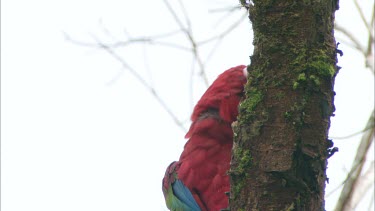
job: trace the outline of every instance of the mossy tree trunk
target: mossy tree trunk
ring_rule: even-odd
[[[333,100],[334,94],[333,87],[335,77],[339,69],[336,65],[337,61],[337,52],[333,29],[334,25],[334,14],[338,7],[338,0],[253,0],[253,5],[250,6],[249,11],[254,33],[254,49],[249,70],[249,79],[245,89],[246,95],[240,106],[240,112],[237,123],[233,125],[235,136],[230,173],[231,181],[230,206],[231,211],[244,210],[278,211],[283,210],[324,210],[324,188],[325,190],[327,160],[332,142],[327,139],[330,120],[334,110]]]

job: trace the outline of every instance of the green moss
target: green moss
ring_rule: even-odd
[[[249,150],[244,150],[242,151],[241,149],[242,154],[240,158],[240,162],[237,168],[237,171],[241,174],[245,174],[247,177],[246,169],[251,166],[252,161],[252,157],[251,156]]]
[[[307,67],[312,72],[316,72],[319,76],[326,77],[333,77],[335,74],[335,69],[333,65],[329,62],[328,62],[321,60],[317,60],[319,61],[314,61],[308,64]]]
[[[294,90],[299,89],[310,90],[315,91],[319,91],[322,80],[327,80],[332,78],[336,75],[335,61],[333,61],[333,58],[327,57],[330,53],[325,50],[312,50],[305,46],[295,46],[290,52],[294,57],[294,60],[290,62],[293,67],[290,71],[295,72],[296,76],[295,80],[291,82],[292,87]]]
[[[296,80],[293,84],[293,89],[296,90],[298,88],[299,84]]]
[[[293,201],[288,207],[283,210],[287,211],[291,211],[295,210],[295,206]]]
[[[243,123],[247,124],[251,124],[249,123],[257,116],[257,112],[256,114],[255,109],[260,102],[262,101],[263,97],[263,93],[257,89],[253,87],[251,87],[247,89],[246,95],[249,96],[241,102],[240,107],[241,114],[238,118],[242,120],[240,121],[246,121]]]
[[[320,86],[321,83],[318,77],[314,75],[310,75],[309,78],[314,84],[316,86]]]
[[[293,106],[288,110],[284,112],[284,117],[287,121],[292,123],[294,126],[298,128],[304,124],[305,111],[305,107],[309,99],[309,97],[307,94],[301,101],[297,102],[295,102]]]
[[[270,43],[268,47],[268,51],[271,53],[277,53],[284,52],[283,49],[283,45],[281,43],[277,43],[277,41],[273,41],[275,42],[270,42]]]
[[[248,176],[246,170],[247,169],[251,166],[252,160],[252,158],[249,150],[245,150],[238,147],[237,146],[234,150],[234,155],[238,163],[237,167],[236,168],[233,172],[234,174],[238,176],[240,175],[244,176]]]
[[[298,195],[295,199],[295,200],[297,207],[301,207],[301,197],[299,193]]]
[[[232,169],[230,173],[231,173],[232,177],[237,178],[236,183],[233,187],[234,197],[236,197],[240,192],[246,184],[246,179],[249,175],[247,171],[252,164],[253,159],[252,158],[249,150],[244,150],[238,147],[235,147],[234,150],[233,154],[238,163],[238,165],[236,165],[235,169]]]
[[[290,52],[293,56],[290,57],[295,58],[290,64],[293,66],[298,67],[300,67],[297,69],[301,69],[301,64],[304,64],[306,60],[307,56],[307,48],[304,46],[296,46],[293,48],[291,48],[291,52]],[[291,43],[288,45],[293,46],[295,45]],[[291,70],[294,71],[296,70]]]
[[[299,87],[301,83],[305,83],[306,81],[306,74],[304,73],[300,73],[297,78],[297,80],[293,82],[293,89],[295,90]]]
[[[255,83],[259,81],[259,79],[260,79],[264,76],[264,72],[263,71],[258,69],[259,70],[252,70],[251,72],[251,76],[249,77],[253,84],[254,83]],[[269,66],[269,61],[265,61],[262,68],[265,68],[263,69],[267,68],[268,64]]]
[[[322,77],[329,78],[333,77],[336,73],[334,65],[336,61],[332,61],[332,58],[327,57],[327,52],[323,50],[316,50],[312,52],[311,51],[310,56],[311,58],[307,60],[307,62],[304,69],[310,73],[311,75],[315,74],[315,77]]]
[[[290,211],[299,210],[299,209],[301,206],[300,195],[298,195],[293,202],[285,207],[284,211]]]
[[[280,92],[276,93],[277,94],[273,97],[277,100],[280,100],[284,98],[285,98],[285,93],[283,92]]]
[[[284,118],[288,120],[290,120],[292,116],[291,112],[290,111],[286,111],[284,114]]]
[[[257,108],[259,104],[260,104],[264,97],[262,92],[255,88],[251,87],[250,87],[248,92],[245,94],[249,96],[240,104],[240,114],[238,117],[239,121],[243,124],[248,125],[249,130],[245,132],[247,132],[247,136],[249,137],[256,136],[260,134],[260,130],[262,127],[264,123],[268,118],[268,113],[262,106],[261,109]],[[244,139],[247,140],[249,139]]]
[[[301,73],[300,75],[299,73],[297,80],[302,81],[306,81],[306,77],[305,73]]]
[[[261,92],[255,88],[250,88],[246,95],[251,96],[249,97],[247,97],[241,104],[241,108],[244,109],[248,112],[249,112],[253,111],[260,101],[262,100],[263,96]]]
[[[245,181],[243,180],[240,180],[236,181],[235,185],[234,183],[232,190],[233,188],[233,197],[236,198],[240,193],[240,192],[244,186],[245,185]]]

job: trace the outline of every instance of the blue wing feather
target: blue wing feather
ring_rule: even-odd
[[[198,205],[189,189],[179,180],[177,178],[174,183],[172,185],[173,192],[176,197],[182,202],[188,206],[191,210],[192,211],[201,211],[200,207]]]

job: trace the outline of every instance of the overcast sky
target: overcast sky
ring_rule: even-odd
[[[103,50],[80,46],[67,41],[65,34],[78,41],[93,42],[98,39],[104,42],[168,33],[180,29],[161,0],[148,1],[110,0],[103,1],[73,0],[58,1],[37,0],[33,1],[19,0],[3,0],[1,10],[1,200],[2,211],[20,211],[147,210],[166,210],[161,189],[161,180],[169,163],[178,159],[185,143],[184,132],[143,85],[115,59]],[[173,113],[188,127],[191,108],[205,90],[205,86],[199,74],[191,53],[179,49],[157,45],[135,44],[120,48],[116,51],[147,83],[153,86]],[[330,136],[337,137],[349,135],[363,129],[374,106],[374,75],[365,67],[363,56],[343,43],[340,47],[345,55],[339,58],[339,64],[342,68],[336,78],[335,91],[336,116],[332,118]],[[252,32],[250,22],[246,19],[218,45],[210,59],[206,59],[215,43],[209,43],[200,49],[204,62],[210,83],[224,70],[240,64],[248,64],[251,53]],[[222,31],[242,16],[245,11],[239,9],[227,16],[215,9],[229,8],[237,5],[237,1],[206,0],[202,1],[184,1],[196,40],[203,40]],[[327,194],[335,189],[345,178],[350,168],[360,135],[334,142],[341,150],[329,160]],[[366,31],[351,1],[341,1],[341,8],[336,14],[337,22],[351,30],[366,44]],[[188,47],[188,40],[182,35],[175,35],[163,40]],[[340,188],[326,199],[326,211],[332,210],[340,193]],[[373,190],[363,196],[368,199],[358,210],[367,210],[369,198],[374,197]],[[183,14],[177,4],[172,4],[178,14]],[[365,7],[367,16],[372,10]],[[194,67],[193,77],[189,77]]]

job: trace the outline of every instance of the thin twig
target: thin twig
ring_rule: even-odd
[[[346,181],[341,193],[340,197],[335,209],[337,211],[347,211],[351,210],[349,204],[352,199],[353,193],[354,191],[357,187],[357,183],[364,164],[365,162],[367,153],[374,139],[374,130],[369,130],[363,135],[354,160],[351,172],[353,172],[352,174],[348,175],[348,180]],[[373,124],[374,120],[374,111],[373,111],[370,117],[366,126],[366,128]]]
[[[328,193],[326,194],[326,198],[330,197],[333,193],[340,189],[352,176],[353,173],[359,168],[360,164],[361,163],[357,163],[357,165],[353,168],[351,170],[347,175],[346,179],[342,182],[336,187]],[[373,165],[373,164],[374,163],[370,164]],[[374,162],[373,160],[372,162]]]
[[[100,48],[104,50],[121,64],[123,68],[128,70],[154,97],[157,101],[179,127],[185,132],[187,131],[185,127],[183,125],[174,114],[171,110],[161,98],[157,93],[155,89],[146,82],[130,65],[126,63],[124,59],[123,59],[109,46],[108,46],[100,41],[99,39],[94,36],[92,36],[92,37]]]
[[[176,14],[167,0],[163,0],[169,12],[170,12],[174,19],[177,23],[181,30],[186,31],[186,28],[178,17],[177,14]]]
[[[342,33],[353,42],[354,46],[353,47],[363,53],[365,52],[365,48],[363,47],[362,46],[355,36],[350,32],[340,25],[336,23],[335,26],[335,30],[340,31]]]
[[[216,51],[216,50],[219,46],[221,44],[222,38],[219,38],[212,48],[205,60],[205,64],[207,63]]]
[[[363,198],[363,196],[372,186],[373,188],[374,178],[374,162],[373,160],[370,164],[369,168],[361,175],[360,176],[356,185],[357,185],[357,188],[354,189],[352,195],[353,195],[348,205],[352,210],[356,210],[355,209],[359,203]]]
[[[99,28],[100,26],[102,33],[103,31],[105,35],[113,40],[119,40],[111,33],[110,32],[108,28],[107,28],[103,22],[103,19],[100,19],[99,22]]]
[[[331,137],[331,136],[328,138],[335,139],[347,139],[363,133],[371,129],[374,129],[374,124],[370,125],[370,127],[366,127],[366,128],[362,130],[349,135],[344,136],[340,136],[336,137],[335,136]]]
[[[220,8],[212,9],[207,10],[212,13],[223,12],[233,11],[237,9],[239,9],[242,7],[240,6],[233,6],[229,7]]]
[[[365,61],[365,65],[373,71],[374,71],[374,66],[371,60],[373,56],[372,49],[373,49],[374,39],[374,12],[375,8],[373,5],[372,8],[372,17],[370,21],[368,22],[365,17],[363,11],[357,1],[358,0],[353,0],[353,1],[361,19],[366,28],[368,32],[368,39],[367,46],[366,48],[360,44],[359,40],[350,32],[343,27],[337,24],[335,26],[335,30],[342,32],[346,37],[350,39],[352,43],[348,44],[350,46],[358,50],[364,55]]]
[[[366,67],[369,67],[372,71],[374,73],[374,54],[373,50],[374,46],[375,39],[374,41],[374,36],[372,33],[374,30],[374,22],[375,16],[374,18],[375,12],[375,6],[373,6],[372,14],[372,18],[370,22],[371,32],[369,33],[368,44],[367,42],[366,60]]]
[[[166,38],[169,37],[174,36],[182,32],[179,28],[178,30],[176,30],[169,32],[159,34],[155,35],[148,36],[151,38],[156,39]]]
[[[234,30],[238,25],[244,21],[246,16],[247,16],[247,13],[243,13],[245,14],[243,15],[235,22],[224,31],[218,35],[212,37],[205,40],[203,40],[196,43],[200,46],[208,43],[213,41],[217,39],[221,39],[222,38]]]
[[[193,56],[192,61],[190,73],[189,80],[190,80],[189,85],[190,85],[189,88],[189,97],[190,99],[189,98],[190,106],[190,111],[193,111],[193,100],[194,102],[193,96],[194,78],[195,66],[196,58],[197,57]]]
[[[141,37],[141,38],[130,39],[126,41],[120,41],[112,43],[109,43],[103,44],[109,48],[115,48],[124,47],[129,45],[142,43],[143,44],[155,44],[167,47],[170,47],[186,51],[191,51],[191,49],[186,47],[182,46],[172,43],[157,41],[152,38]],[[98,43],[94,43],[79,41],[72,39],[66,34],[65,35],[66,40],[77,45],[83,46],[86,47],[103,47],[98,45]]]
[[[232,15],[233,14],[235,10],[233,9],[229,10],[227,10],[226,13],[219,18],[217,20],[214,24],[214,27],[218,27],[225,19],[228,19],[229,15]],[[239,10],[239,7],[238,8]]]
[[[156,40],[152,38],[143,37],[145,38],[141,38],[131,39],[126,41],[122,41],[111,44],[109,44],[107,45],[113,48],[123,47],[132,44],[140,43],[147,44],[154,44],[177,49],[187,51],[191,51],[191,49],[187,47],[182,46],[177,44],[167,42],[159,41]]]
[[[367,21],[363,12],[363,11],[357,1],[358,0],[353,0],[357,10],[363,23],[366,27],[368,31],[370,36],[373,37],[372,34],[373,33],[371,28],[372,28]]]
[[[195,54],[196,60],[200,69],[200,74],[202,78],[206,85],[207,86],[209,85],[208,80],[203,63],[201,58],[197,49],[198,47],[198,46],[191,32],[184,26],[171,6],[167,0],[163,0],[168,10],[172,15],[174,19],[177,23],[181,29],[181,30],[185,32],[185,34],[191,43],[192,49],[191,49],[194,56]]]
[[[367,210],[369,211],[373,211],[375,209],[372,209],[373,205],[374,205],[375,197],[374,198],[375,192],[372,193],[371,201],[370,202]]]
[[[124,28],[124,33],[127,39],[124,41],[116,41],[116,40],[102,22],[100,22],[100,26],[104,33],[113,40],[111,43],[105,43],[93,36],[93,38],[96,42],[94,43],[78,41],[71,38],[68,34],[64,33],[66,40],[74,44],[86,47],[97,48],[104,50],[121,64],[123,68],[128,70],[156,99],[160,105],[164,108],[178,126],[185,131],[186,130],[181,121],[180,122],[157,93],[152,84],[151,85],[141,76],[122,58],[115,52],[115,48],[125,47],[134,44],[147,44],[164,46],[190,52],[193,54],[193,59],[200,69],[200,74],[206,86],[208,86],[208,80],[205,69],[205,65],[198,50],[199,46],[193,36],[191,23],[187,12],[182,0],[178,1],[183,13],[187,27],[185,27],[183,23],[172,8],[168,1],[164,0],[164,2],[169,11],[178,25],[180,29],[170,32],[162,34],[144,37],[139,37],[133,38]],[[242,18],[236,22],[221,34],[204,41],[200,44],[204,44],[216,40],[217,42],[208,55],[207,60],[211,57],[223,37],[230,33],[244,19]],[[190,42],[191,47],[186,47],[181,45],[159,40],[162,39],[179,34],[183,32]],[[108,83],[111,84],[115,82],[123,73],[122,71],[113,79]],[[192,65],[191,81],[193,85],[193,77],[195,65],[193,63]],[[192,100],[193,93],[192,86],[190,92],[191,98]]]
[[[125,36],[125,37],[130,39],[132,36],[126,29],[125,27],[123,30],[123,32]]]
[[[154,87],[153,79],[152,76],[152,72],[149,65],[147,52],[146,50],[146,46],[144,45],[143,44],[142,49],[143,61],[144,61],[143,63],[145,68],[148,73],[149,76],[150,86]]]
[[[183,0],[178,0],[178,2],[182,10],[183,16],[184,14],[186,25],[187,23],[187,28],[190,34],[191,32],[192,34],[192,27],[191,22],[189,18],[188,14],[184,5],[182,1]]]
[[[329,197],[343,186],[346,182],[350,180],[351,177],[352,179],[353,174],[357,171],[360,166],[361,163],[356,163],[356,165],[353,165],[351,169],[347,174],[346,178],[336,187],[325,195],[327,199]]]

